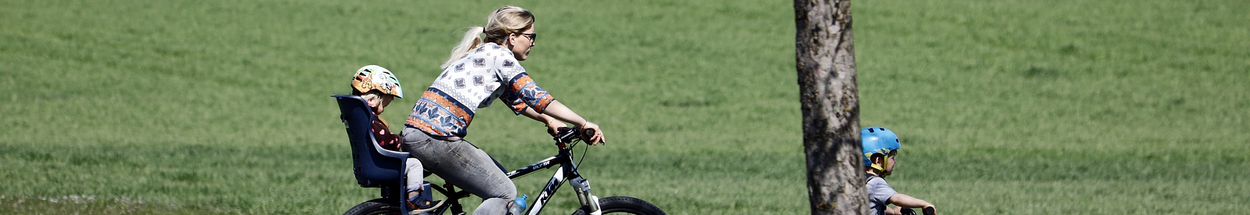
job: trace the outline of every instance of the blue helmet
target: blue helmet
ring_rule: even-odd
[[[882,127],[869,127],[861,130],[861,139],[863,156],[864,166],[874,168],[883,169],[885,166],[879,167],[873,166],[870,159],[873,154],[889,155],[890,152],[901,149],[900,141],[896,134],[890,130]]]

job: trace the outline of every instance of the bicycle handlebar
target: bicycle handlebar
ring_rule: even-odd
[[[931,207],[925,207],[922,209],[922,213],[919,213],[919,214],[928,215],[936,215],[936,211],[935,208]],[[905,207],[900,209],[900,212],[905,215],[918,215],[914,209],[912,208],[907,208]]]
[[[556,135],[554,139],[558,143],[569,143],[575,140],[581,139],[579,135],[576,135],[576,131],[581,129],[574,127],[562,127],[558,129],[558,130]]]
[[[575,140],[582,140],[584,141],[583,137],[592,136],[595,134],[595,130],[587,129],[583,129],[576,127],[563,127],[558,129],[557,134],[554,139],[556,141],[559,143],[569,143]],[[578,135],[578,131],[582,131],[583,135]]]

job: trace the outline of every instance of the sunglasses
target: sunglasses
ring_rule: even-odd
[[[532,41],[536,41],[537,34],[535,33],[522,33],[522,35],[529,37]]]

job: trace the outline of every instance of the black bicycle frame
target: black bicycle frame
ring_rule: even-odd
[[[573,141],[559,141],[563,139],[567,140],[571,137],[567,135],[563,138],[557,138],[556,145],[559,149],[557,155],[542,160],[530,165],[505,173],[511,179],[515,179],[543,169],[560,166],[537,197],[535,202],[527,208],[526,214],[537,215],[561,186],[568,181],[574,181],[575,191],[581,203],[594,211],[599,211],[598,198],[590,194],[589,182],[579,174],[571,152],[571,146],[565,142]],[[450,184],[446,187],[433,186],[432,188],[447,196],[449,201],[456,202],[461,198],[472,195],[466,191],[457,191]],[[452,210],[453,214],[464,214],[461,207],[458,203],[454,203],[449,207],[444,207],[437,210],[433,214],[442,214],[448,209]]]
[[[582,179],[571,154],[570,147],[564,143],[556,143],[560,149],[557,155],[507,173],[507,176],[511,179],[518,178],[542,169],[550,168],[557,165],[561,167],[557,169],[542,191],[538,195],[536,201],[527,210],[527,214],[538,214],[547,203],[551,197],[566,181],[578,179]],[[589,193],[582,193],[589,190],[577,190],[578,196],[589,196]],[[588,202],[583,201],[582,204],[586,205]],[[590,204],[597,204],[597,200]]]

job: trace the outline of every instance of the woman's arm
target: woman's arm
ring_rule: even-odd
[[[574,124],[582,129],[590,129],[594,131],[594,135],[590,137],[586,141],[592,144],[595,144],[604,142],[604,137],[602,131],[597,124],[587,121],[579,115],[557,100],[551,102],[546,108],[544,113],[541,115],[549,116],[564,122],[568,122]],[[527,112],[532,111],[532,108],[527,108]]]
[[[545,114],[538,113],[531,108],[526,108],[520,113],[536,121],[544,123],[547,127],[547,131],[549,134],[554,136],[557,135],[558,129],[562,127],[567,127],[564,123],[552,117]]]
[[[529,107],[522,112],[531,118],[546,123],[548,119],[526,113],[530,111],[557,119],[561,121],[571,123],[580,128],[592,130],[595,133],[589,137],[583,136],[583,140],[591,144],[595,144],[604,142],[603,133],[597,124],[589,122],[554,98],[541,88],[537,86],[529,76],[525,74],[523,69],[519,70],[506,70],[520,74],[505,74],[501,77],[514,77],[508,84],[512,93],[513,98],[504,99],[507,101],[515,101],[512,99],[518,99]],[[540,113],[531,109],[541,109]],[[506,71],[504,70],[495,70],[498,71]]]

